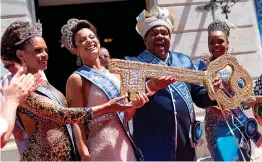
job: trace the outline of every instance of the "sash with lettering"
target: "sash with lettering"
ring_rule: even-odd
[[[186,104],[188,108],[189,113],[191,122],[192,124],[195,120],[195,115],[193,106],[193,102],[191,97],[190,92],[188,88],[184,82],[178,82],[178,81],[170,85],[183,99]],[[146,62],[147,63],[156,64],[167,65],[163,61],[156,57],[152,55],[149,51],[145,50],[136,58],[137,57],[130,57],[126,56],[125,59],[132,61]],[[169,59],[170,63],[171,66],[172,64],[172,63]]]
[[[56,102],[59,106],[63,107],[63,105],[61,101],[57,98],[58,97],[54,95],[53,92],[46,88],[42,86],[41,86],[36,90],[40,93],[51,99],[52,101]],[[72,149],[73,153],[71,153],[72,158],[77,159],[75,160],[79,160],[77,158],[76,149],[74,143],[74,139],[72,131],[72,127],[71,124],[66,124],[66,126],[68,133],[70,137],[70,141],[72,146]]]
[[[84,78],[91,82],[102,90],[107,96],[109,100],[113,99],[117,97],[120,97],[120,91],[116,84],[109,78],[100,72],[99,72],[96,70],[87,66],[83,65],[74,72],[77,74],[78,74]],[[135,145],[132,139],[130,134],[125,120],[125,116],[124,112],[117,112],[117,114],[124,128],[126,133],[130,140],[132,144],[137,157],[137,160],[142,161],[144,160],[140,151]],[[119,102],[122,104],[125,102],[121,101]]]
[[[171,88],[178,93],[186,104],[189,112],[189,115],[191,123],[189,137],[191,141],[191,145],[192,147],[199,146],[203,143],[203,140],[201,139],[202,133],[202,127],[203,129],[202,123],[195,120],[195,115],[192,98],[191,99],[191,94],[188,88],[184,82],[178,82],[178,81],[170,85]],[[125,59],[127,60],[155,64],[168,65],[158,58],[152,55],[149,51],[146,50],[141,53],[140,53],[138,57],[130,57],[126,56]],[[174,64],[170,58],[170,56],[167,61],[169,65],[173,66],[172,65]],[[174,112],[176,111],[174,106]],[[173,92],[169,92],[170,94]]]

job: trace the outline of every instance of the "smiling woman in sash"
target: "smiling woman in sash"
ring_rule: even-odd
[[[123,105],[115,103],[125,97],[122,97],[112,100],[102,105],[90,108],[85,108],[71,109],[67,108],[67,103],[65,97],[49,83],[44,79],[37,90],[31,93],[29,97],[21,104],[20,103],[17,111],[18,115],[21,120],[21,123],[26,132],[29,137],[29,144],[21,156],[21,160],[30,161],[66,161],[75,160],[74,144],[72,138],[71,124],[76,122],[81,123],[89,123],[93,117],[95,117],[105,113],[113,112],[133,108],[133,106]],[[7,28],[2,37],[1,44],[1,55],[8,61],[15,61],[24,67],[26,73],[37,74],[41,70],[45,70],[47,67],[48,56],[46,52],[47,48],[46,44],[42,36],[42,25],[39,23],[32,25],[27,22],[19,21],[13,23]]]
[[[118,75],[109,73],[109,72],[105,67],[101,66],[99,58],[100,44],[97,34],[96,28],[89,22],[85,20],[70,19],[61,29],[62,36],[61,41],[66,48],[73,54],[77,54],[77,65],[80,66],[68,79],[66,89],[66,95],[69,105],[75,107],[95,106],[106,103],[109,100],[119,96],[120,94],[120,79]],[[136,100],[130,103],[133,106],[134,110],[129,111],[105,114],[93,119],[88,125],[78,124],[74,124],[73,127],[74,134],[76,138],[76,144],[82,160],[103,161],[107,160],[112,161],[132,161],[141,160],[139,152],[134,145],[127,128],[127,121],[131,119],[135,109],[144,105],[148,100],[147,95],[138,94]],[[88,135],[88,141],[87,138],[87,133]]]
[[[232,110],[225,110],[224,116],[221,109],[215,106],[211,106],[206,109],[205,124],[205,128],[206,136],[208,144],[208,148],[211,153],[211,157],[216,161],[249,161],[251,153],[250,141],[256,133],[257,125],[255,119],[250,119],[244,114],[243,109],[243,105],[242,105]],[[209,25],[208,30],[208,45],[211,56],[209,59],[202,59],[205,60],[207,65],[210,62],[227,53],[229,43],[228,38],[230,34],[230,29],[228,25],[224,22],[219,20],[215,20]],[[227,66],[223,69],[218,71],[217,75],[223,82],[225,93],[229,96],[233,95],[229,87],[228,89],[227,83],[230,81],[230,77],[233,72],[231,66]],[[206,70],[205,64],[201,64],[202,60],[200,60],[195,64],[203,65],[200,70]],[[240,79],[238,83],[240,88],[244,86],[244,82]]]

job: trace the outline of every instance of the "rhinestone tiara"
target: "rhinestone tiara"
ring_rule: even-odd
[[[61,34],[62,34],[61,38],[62,46],[63,44],[66,48],[67,49],[71,52],[74,50],[72,49],[74,49],[72,36],[73,34],[71,30],[79,21],[78,19],[72,18],[74,19],[70,19],[66,22],[68,23],[64,25],[61,29]]]
[[[15,43],[15,45],[19,45],[21,44],[28,39],[35,36],[41,36],[42,38],[42,25],[41,23],[37,23],[33,25],[31,25],[28,27],[19,29],[20,36],[19,34],[20,41]]]
[[[218,19],[217,19],[211,23],[208,27],[208,32],[210,32],[220,30],[224,32],[224,34],[225,32],[228,37],[230,33],[230,27],[224,22]]]

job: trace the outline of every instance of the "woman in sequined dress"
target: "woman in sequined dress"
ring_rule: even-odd
[[[251,152],[250,151],[250,140],[245,138],[243,130],[244,126],[248,119],[243,112],[243,108],[241,106],[233,110],[226,110],[225,116],[224,118],[220,109],[214,106],[207,108],[206,109],[205,124],[205,128],[206,136],[208,144],[208,148],[211,154],[211,157],[216,161],[241,161],[245,160],[249,161]],[[210,24],[208,28],[208,44],[209,50],[211,54],[210,60],[207,60],[207,64],[214,60],[222,55],[227,53],[229,42],[228,40],[230,29],[226,23],[219,20],[216,20]],[[217,72],[217,76],[222,80],[225,88],[225,91],[230,97],[231,93],[226,83],[228,82],[230,77],[232,73],[232,69],[229,65],[223,69]],[[232,134],[231,133],[226,121],[228,122],[231,128],[235,135],[237,142],[237,144]],[[243,86],[243,82],[239,81],[239,87]],[[205,70],[205,64],[202,70]]]
[[[126,105],[122,105],[116,102],[124,98],[123,96],[110,101],[105,104],[90,108],[83,108],[73,109],[67,108],[67,103],[65,98],[62,94],[46,81],[42,81],[41,86],[36,91],[31,93],[29,97],[21,104],[19,106],[17,112],[28,135],[30,137],[28,146],[21,157],[21,160],[32,161],[65,161],[74,160],[75,158],[73,143],[70,136],[70,125],[64,125],[67,124],[71,124],[76,122],[81,123],[89,123],[93,117],[99,116],[104,113],[119,111],[133,108],[133,106]],[[27,22],[18,21],[11,24],[6,30],[2,37],[1,44],[1,52],[2,56],[11,61],[15,61],[20,64],[23,65],[27,72],[34,74],[39,72],[39,70],[45,70],[47,67],[48,56],[46,52],[47,47],[42,35],[42,27],[40,23],[32,25]]]
[[[109,99],[105,92],[107,88],[105,86],[103,92],[103,86],[94,84],[96,80],[111,80],[116,85],[118,90],[120,86],[120,78],[115,74],[110,73],[105,67],[101,66],[99,58],[100,43],[97,36],[96,29],[91,23],[85,20],[70,19],[61,29],[62,36],[61,41],[66,48],[72,53],[77,55],[77,64],[82,63],[83,65],[74,73],[68,78],[66,90],[66,95],[69,105],[74,107],[95,106],[107,102]],[[136,109],[125,112],[125,118],[116,113],[106,114],[93,119],[89,124],[85,126],[82,124],[74,124],[73,127],[74,134],[76,138],[76,144],[82,160],[101,161],[132,161],[141,160],[138,151],[134,145],[129,133],[125,128],[127,121],[132,118],[132,117]],[[135,109],[142,106],[149,100],[144,93],[143,95],[139,95],[142,102],[131,102]],[[93,78],[82,76],[86,73],[94,70],[97,73],[96,78],[92,79]],[[102,83],[106,85],[106,82]],[[112,86],[111,84],[106,86]],[[126,120],[123,122],[120,120]]]

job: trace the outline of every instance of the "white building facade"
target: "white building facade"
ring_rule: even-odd
[[[172,34],[171,51],[175,51],[184,53],[190,56],[193,60],[198,59],[201,54],[210,52],[208,51],[207,26],[213,21],[213,17],[226,21],[231,28],[231,31],[229,39],[230,43],[229,53],[235,56],[239,62],[250,74],[254,80],[262,74],[262,62],[261,43],[257,20],[260,13],[256,14],[256,9],[255,0],[240,0],[230,8],[231,12],[228,15],[228,19],[225,18],[225,14],[221,14],[221,8],[217,8],[212,16],[212,11],[203,9],[205,5],[209,4],[211,0],[146,0],[147,11],[154,5],[157,5],[168,8],[175,19],[175,28]],[[1,36],[8,25],[17,20],[24,20],[32,22],[36,22],[35,7],[34,0],[1,0]],[[43,0],[38,0],[38,4],[44,6],[55,5],[74,4],[115,1],[120,1],[118,0]],[[200,156],[210,156],[205,144],[198,152]],[[204,111],[199,109],[198,108],[197,113],[199,119],[203,120]],[[1,62],[1,77],[7,72],[3,67]],[[256,4],[259,8],[260,4]]]

